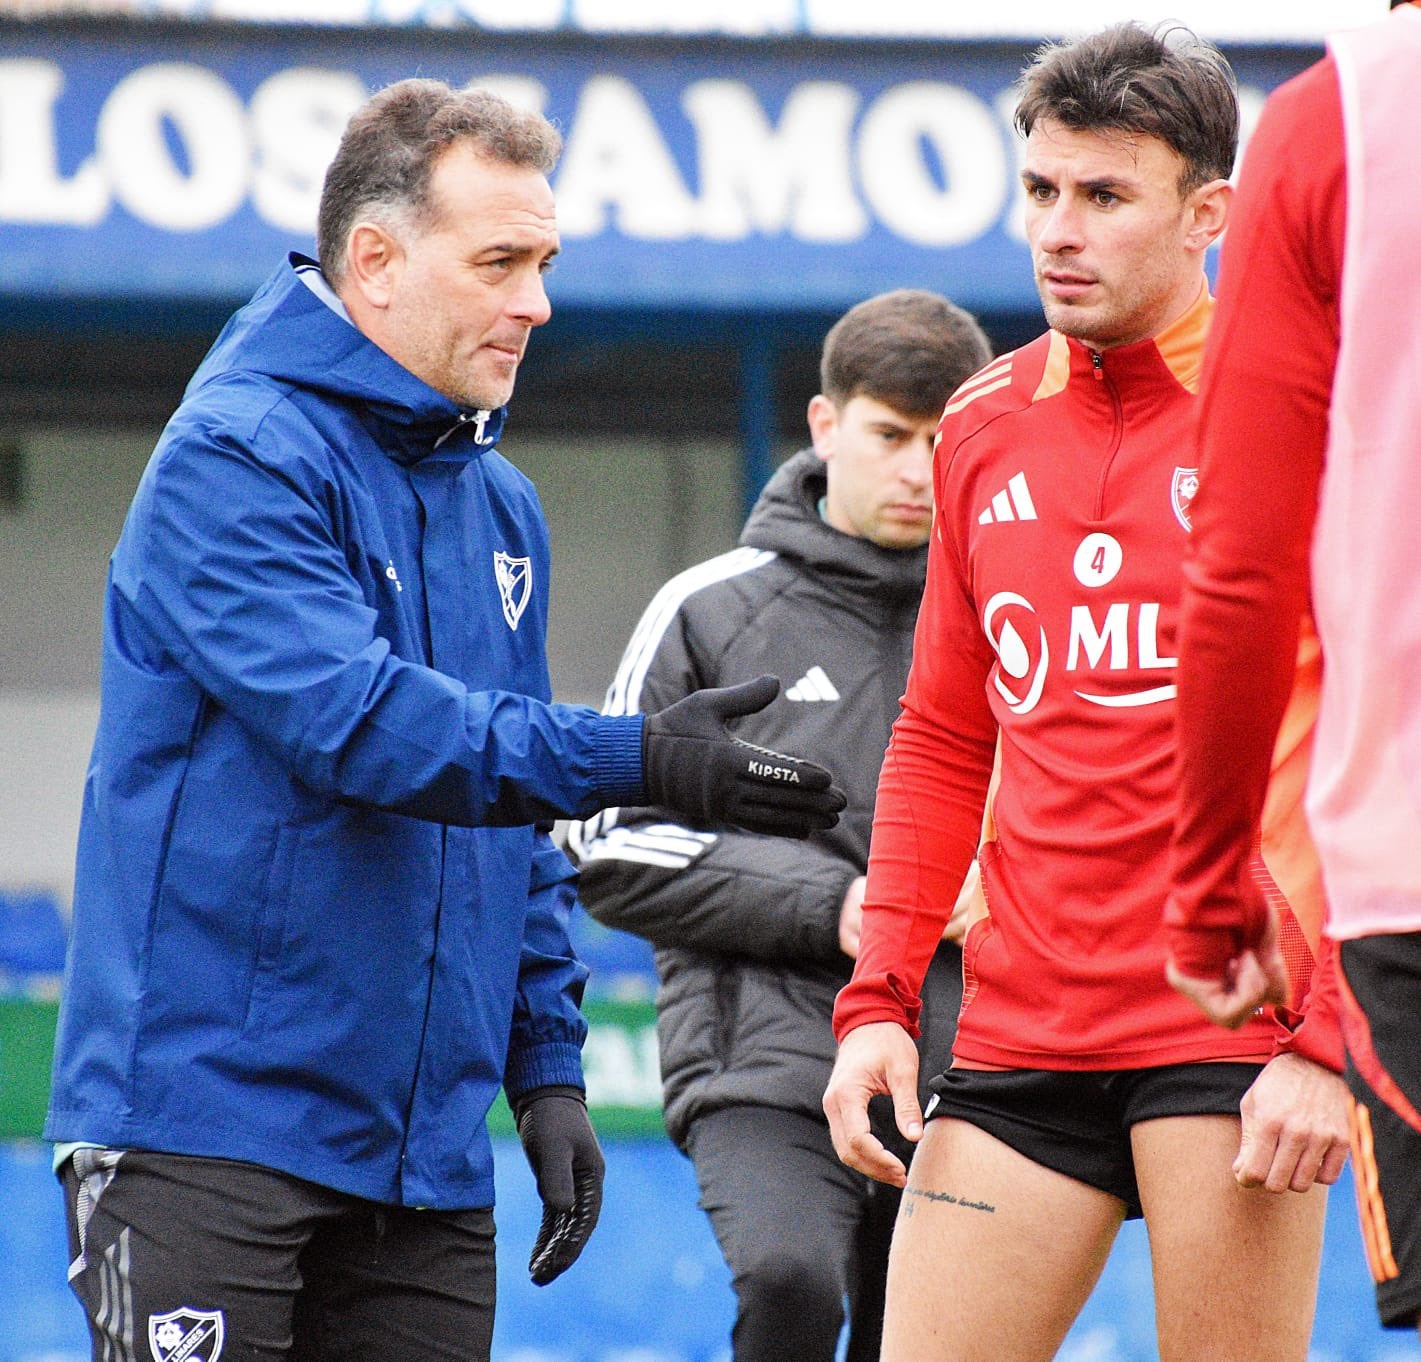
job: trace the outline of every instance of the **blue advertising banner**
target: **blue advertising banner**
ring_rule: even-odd
[[[244,299],[289,248],[310,250],[321,179],[347,116],[373,89],[411,74],[491,84],[557,121],[567,145],[554,179],[565,251],[551,284],[555,305],[626,309],[810,311],[839,309],[876,290],[905,285],[941,287],[978,312],[1034,307],[1018,216],[1012,85],[1031,45],[625,40],[415,32],[144,25],[97,22],[0,25],[0,292],[15,298],[225,301]],[[1313,60],[1311,49],[1244,47],[1233,53],[1250,121],[1269,89]]]

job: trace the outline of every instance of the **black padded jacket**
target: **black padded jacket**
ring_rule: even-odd
[[[657,809],[612,809],[570,829],[569,843],[582,867],[582,902],[598,922],[643,936],[655,947],[659,1044],[667,1129],[679,1146],[697,1115],[731,1105],[761,1105],[818,1116],[836,1048],[830,1025],[834,997],[853,967],[837,941],[840,909],[848,885],[866,869],[876,779],[909,669],[915,620],[925,574],[926,550],[889,550],[833,529],[818,513],[827,484],[823,463],[808,449],[788,460],[765,487],[742,532],[739,548],[678,574],[652,599],[626,650],[604,707],[611,713],[654,712],[698,688],[734,684],[768,672],[781,678],[782,694],[766,711],[738,722],[745,739],[825,763],[849,798],[837,827],[801,842],[725,829],[687,828]],[[948,1065],[961,989],[961,952],[940,946],[923,986],[921,1086]],[[891,1117],[885,1105],[873,1115],[883,1137]]]

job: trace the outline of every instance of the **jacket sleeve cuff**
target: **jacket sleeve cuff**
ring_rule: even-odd
[[[594,779],[604,807],[640,805],[646,801],[642,754],[642,739],[645,717],[642,713],[622,716],[600,716],[594,739]]]
[[[850,1031],[867,1024],[877,1022],[892,1022],[904,1028],[916,1040],[920,1035],[918,1020],[921,1010],[921,999],[894,973],[855,977],[838,995],[833,1014],[833,1030],[836,1040],[841,1041]]]
[[[515,1107],[533,1089],[551,1086],[565,1086],[585,1090],[580,1047],[573,1042],[557,1041],[521,1048],[509,1055],[502,1084],[510,1106]]]
[[[1180,972],[1194,979],[1215,980],[1224,978],[1232,961],[1239,955],[1241,947],[1240,933],[1233,929],[1174,925],[1166,928],[1166,947],[1169,958]]]
[[[1345,1049],[1342,1032],[1338,953],[1335,942],[1325,937],[1304,1008],[1301,1013],[1285,1008],[1277,1009],[1274,1054],[1291,1053],[1300,1055],[1340,1074],[1345,1069]]]

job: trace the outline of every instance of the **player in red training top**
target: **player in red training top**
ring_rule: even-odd
[[[1346,1103],[1335,1017],[1323,1008],[1297,1024],[1316,948],[1322,896],[1299,805],[1317,683],[1316,641],[1301,650],[1296,706],[1274,755],[1275,789],[1254,868],[1294,954],[1293,1008],[1224,1032],[1166,985],[1163,925],[1173,781],[1174,640],[1195,473],[1189,453],[1193,395],[1211,309],[1203,260],[1226,224],[1238,122],[1233,77],[1221,55],[1186,31],[1123,26],[1043,51],[1027,71],[1020,104],[1027,231],[1050,332],[970,378],[945,408],[935,471],[936,521],[910,679],[879,784],[858,967],[835,1008],[840,1054],[824,1101],[841,1158],[870,1175],[901,1183],[905,1170],[871,1135],[865,1109],[872,1093],[891,1092],[903,1134],[921,1139],[894,1234],[884,1336],[884,1361],[1021,1362],[1052,1357],[1098,1276],[1123,1218],[1143,1215],[1151,1232],[1160,1356],[1170,1362],[1303,1362],[1310,1332],[1327,1191],[1346,1158]],[[952,1068],[934,1081],[925,1134],[915,1095],[917,983],[978,842],[995,753],[999,776],[980,857],[985,900],[965,942],[965,990]]]
[[[1301,603],[1311,601],[1328,656],[1307,805],[1329,889],[1327,926],[1339,949],[1359,1207],[1382,1322],[1409,1329],[1421,1321],[1421,1064],[1416,1001],[1421,992],[1421,717],[1414,662],[1421,647],[1421,565],[1408,509],[1421,504],[1421,396],[1414,359],[1421,350],[1421,192],[1415,172],[1414,87],[1421,60],[1421,6],[1394,4],[1389,18],[1332,36],[1327,57],[1273,94],[1251,143],[1220,276],[1220,326],[1206,363],[1201,390],[1198,456],[1207,489],[1187,564],[1179,656],[1179,809],[1174,848],[1174,889],[1166,917],[1175,985],[1217,1020],[1236,1025],[1277,985],[1281,968],[1247,872],[1248,834],[1263,800],[1273,734],[1288,696],[1292,640]]]

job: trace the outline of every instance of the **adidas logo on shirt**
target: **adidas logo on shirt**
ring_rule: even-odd
[[[1014,521],[1034,520],[1038,518],[1023,471],[1009,479],[1007,488],[997,493],[992,499],[990,505],[979,514],[978,523],[984,525]]]
[[[820,666],[812,666],[803,677],[785,692],[785,698],[791,701],[811,702],[834,701],[841,699],[840,694]]]

